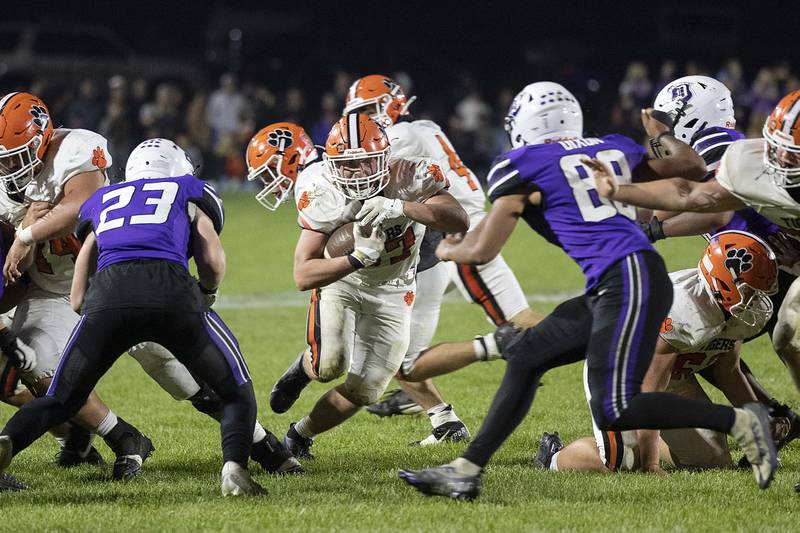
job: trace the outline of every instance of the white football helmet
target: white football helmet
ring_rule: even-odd
[[[141,142],[131,153],[127,161],[125,171],[125,181],[171,177],[176,177],[194,173],[195,168],[188,156],[177,144],[168,139],[152,138]]]
[[[509,136],[513,149],[528,144],[539,144],[551,139],[581,137],[583,130],[583,119],[581,107],[576,98],[562,85],[552,82],[537,82],[527,86],[516,95],[505,118],[505,129]]]
[[[673,120],[675,136],[688,144],[694,135],[701,130],[715,126],[733,129],[735,125],[734,110],[730,90],[718,80],[705,76],[694,75],[680,78],[669,83],[655,96],[654,109],[667,113]]]

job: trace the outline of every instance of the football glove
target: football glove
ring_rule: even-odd
[[[359,225],[363,227],[368,225],[377,226],[381,224],[384,220],[396,218],[403,216],[403,201],[398,199],[390,199],[380,196],[376,196],[365,201],[362,207],[355,217],[359,221]]]
[[[198,280],[198,285],[204,297],[205,304],[209,307],[212,307],[216,301],[218,293],[218,288],[210,289],[205,288]]]
[[[379,225],[373,226],[371,233],[367,236],[362,235],[361,228],[356,224],[353,225],[354,243],[354,250],[349,256],[351,263],[356,269],[371,266],[378,262],[381,254],[385,246],[385,234]]]
[[[13,365],[21,372],[25,373],[29,372],[35,368],[37,363],[37,358],[34,350],[18,339],[15,333],[8,328],[3,328],[0,332],[0,350],[9,361]]]

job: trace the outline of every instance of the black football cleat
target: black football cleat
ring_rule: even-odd
[[[4,492],[19,491],[28,489],[30,487],[28,485],[18,480],[10,474],[6,473],[2,473],[0,476],[0,492]]]
[[[549,469],[552,461],[552,457],[565,447],[558,432],[551,434],[544,432],[540,440],[539,449],[534,459],[534,463],[535,465],[544,469]]]
[[[411,415],[421,413],[424,409],[413,401],[406,392],[400,389],[395,389],[384,394],[380,401],[367,407],[367,412],[382,417],[388,417],[396,415]]]
[[[258,463],[267,473],[280,475],[289,474],[302,474],[306,472],[303,467],[299,462],[292,454],[286,446],[277,439],[275,435],[268,431],[267,436],[260,441],[252,445],[251,454],[251,459]]]
[[[778,451],[794,440],[800,437],[800,416],[796,413],[786,404],[776,404],[769,406],[769,413],[772,418],[784,418],[788,420],[789,424],[788,432],[776,444]]]
[[[274,412],[279,414],[284,413],[289,410],[299,397],[301,393],[311,380],[306,374],[302,365],[302,359],[305,352],[301,352],[297,358],[278,380],[273,387],[270,396],[270,407]]]
[[[77,426],[73,425],[70,429],[64,444],[56,456],[56,464],[61,467],[66,468],[74,467],[83,464],[87,464],[101,466],[105,465],[105,461],[98,451],[91,443],[92,435],[89,431]]]
[[[293,456],[300,459],[313,460],[314,456],[311,452],[311,448],[314,442],[313,438],[305,438],[299,435],[295,429],[295,423],[291,423],[288,431],[284,439],[284,445]]]
[[[478,497],[480,492],[480,476],[470,476],[457,473],[453,467],[446,465],[417,471],[400,470],[398,474],[401,479],[426,496],[442,496],[454,499],[471,501]]]
[[[155,449],[150,439],[138,431],[134,434],[129,436],[132,442],[126,443],[126,448],[135,450],[135,452],[122,455],[118,454],[113,467],[112,479],[119,481],[125,481],[133,479],[141,473],[142,466],[144,461],[151,456]]]
[[[521,333],[523,331],[510,322],[505,322],[498,327],[494,333],[494,339],[498,349],[505,360],[505,352],[508,348],[517,338]]]
[[[467,428],[461,420],[445,422],[433,429],[431,434],[423,440],[412,443],[413,446],[424,446],[435,445],[446,442],[450,442],[454,443],[461,442],[469,442],[470,438],[470,434]]]

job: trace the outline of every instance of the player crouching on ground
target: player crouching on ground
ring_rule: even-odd
[[[674,291],[673,305],[661,328],[654,356],[642,385],[642,391],[670,392],[695,400],[711,402],[696,378],[696,374],[708,375],[734,406],[739,407],[747,403],[758,401],[739,365],[739,355],[742,341],[759,332],[774,312],[769,298],[777,289],[777,264],[774,254],[764,241],[754,235],[736,231],[726,231],[716,235],[706,249],[697,268],[681,270],[670,274]],[[570,470],[608,472],[638,469],[651,472],[661,472],[658,458],[677,467],[696,469],[728,467],[733,466],[726,435],[712,430],[693,428],[663,430],[660,454],[658,429],[620,432],[600,431],[593,420],[594,436],[581,439],[563,448],[557,433],[543,435],[536,461],[539,466],[560,471]],[[788,425],[785,419],[773,419],[773,438],[780,440]],[[587,387],[587,400],[592,401]]]
[[[290,408],[311,379],[327,383],[347,372],[347,379],[320,398],[311,413],[290,427],[284,442],[297,457],[309,457],[313,437],[340,424],[363,407],[375,403],[401,365],[409,342],[411,312],[415,294],[415,268],[425,227],[444,232],[464,232],[468,227],[468,215],[446,191],[447,181],[438,167],[425,158],[391,159],[389,142],[384,130],[366,115],[351,112],[334,125],[327,139],[323,164],[310,165],[298,176],[295,197],[302,229],[295,252],[294,275],[298,289],[312,291],[307,331],[309,346],[276,383],[271,394],[270,405],[275,412],[282,413]],[[353,243],[336,250],[334,244],[352,236]]]
[[[27,404],[11,418],[0,435],[0,473],[7,467],[13,456],[27,447],[52,426],[68,419],[83,405],[89,392],[123,352],[133,345],[148,341],[159,342],[209,385],[224,402],[221,425],[223,454],[222,495],[262,494],[265,490],[252,480],[246,470],[256,414],[256,403],[249,372],[234,335],[210,308],[200,286],[215,290],[225,273],[225,256],[212,218],[196,207],[202,201],[208,186],[192,175],[179,175],[191,167],[184,154],[184,166],[152,165],[135,173],[139,179],[105,187],[95,192],[80,208],[78,235],[86,239],[78,257],[71,295],[74,306],[83,312],[62,356],[48,394]],[[189,243],[199,272],[199,284],[188,272]],[[87,288],[89,272],[96,272]],[[154,139],[151,144],[160,144],[164,140]]]

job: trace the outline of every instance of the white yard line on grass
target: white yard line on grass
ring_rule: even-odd
[[[304,307],[308,306],[310,297],[307,293],[293,292],[280,292],[276,293],[225,295],[220,295],[215,305],[215,309],[258,309]],[[527,301],[547,303],[559,303],[582,293],[579,291],[564,291],[564,292],[544,294],[526,294]],[[468,303],[459,293],[454,291],[445,295],[444,302],[449,304]]]

